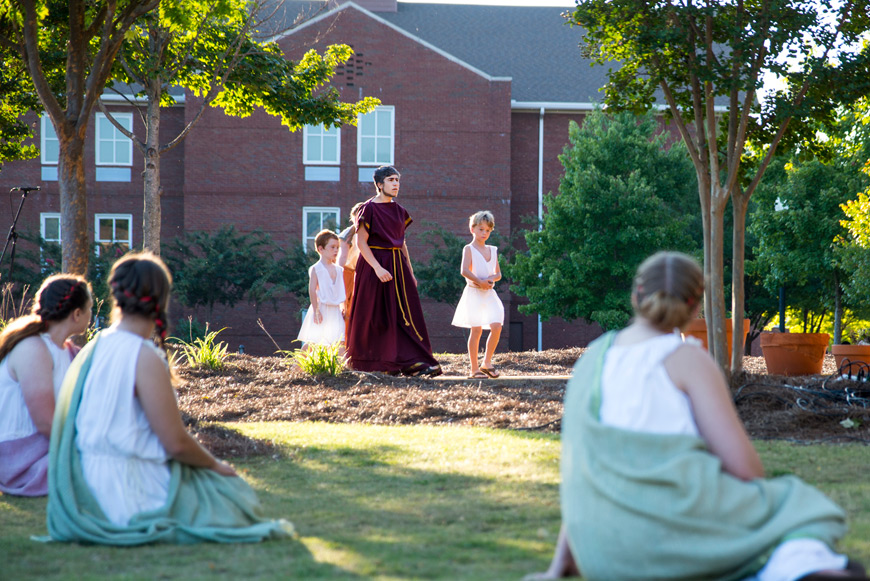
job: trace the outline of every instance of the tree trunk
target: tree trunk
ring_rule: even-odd
[[[57,131],[59,138],[66,142],[59,145],[58,175],[60,196],[62,247],[62,272],[73,273],[85,276],[88,270],[89,250],[87,210],[87,195],[84,168],[84,136],[76,134],[72,137],[63,137],[63,132]]]
[[[744,334],[743,336],[745,293],[744,281],[745,263],[745,223],[749,198],[738,192],[732,192],[733,227],[732,274],[732,336],[731,375],[736,376],[742,371],[744,347]]]
[[[840,286],[838,273],[834,272],[834,307],[833,338],[833,344],[842,344],[842,321],[843,317],[842,296],[842,290]]]
[[[711,346],[710,351],[720,368],[728,375],[729,371],[725,326],[724,267],[724,214],[727,203],[727,198],[721,190],[721,186],[714,184],[711,189],[710,236],[710,273],[708,281],[711,306],[711,310],[706,317],[708,329],[713,327],[712,340],[707,344]]]
[[[143,179],[144,185],[143,236],[143,248],[160,255],[161,230],[161,199],[163,191],[160,181],[160,159],[159,140],[160,118],[160,85],[159,80],[154,84],[156,91],[149,90],[146,118],[146,138],[145,142]]]
[[[709,174],[706,171],[696,170],[698,181],[699,193],[702,221],[704,260],[703,265],[705,282],[710,280],[711,255],[710,224],[711,191]],[[704,295],[704,314],[705,320],[712,311],[712,296],[709,288],[706,288]],[[710,353],[714,354],[713,328],[709,323],[707,326],[707,343]]]

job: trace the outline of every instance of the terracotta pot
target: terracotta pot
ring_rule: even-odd
[[[704,348],[707,349],[707,329],[705,319],[693,319],[682,332],[683,339],[689,336],[700,340]],[[732,319],[726,319],[725,329],[726,333],[726,341],[729,360],[731,356],[732,340]],[[744,344],[749,331],[750,323],[748,319],[744,319]]]
[[[821,372],[830,335],[826,333],[778,333],[768,332],[761,334],[761,346],[769,374],[792,376],[821,374]]]
[[[838,371],[843,363],[844,359],[848,359],[850,363],[849,369],[843,369],[843,374],[853,375],[857,375],[862,366],[870,365],[870,345],[832,345],[832,353],[835,359]]]

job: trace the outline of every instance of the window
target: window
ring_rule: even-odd
[[[61,264],[61,217],[60,213],[40,213],[40,234],[44,242],[41,246],[40,251],[40,261],[41,275],[48,276],[59,271]]]
[[[96,166],[132,166],[132,141],[120,132],[103,113],[97,113],[96,118]],[[115,120],[127,130],[132,132],[132,113],[112,113]]]
[[[369,113],[360,115],[358,119],[358,138],[357,149],[358,165],[392,165],[394,153],[394,106],[382,106]]]
[[[41,132],[40,130],[41,140],[40,146],[41,162],[44,165],[57,165],[59,158],[59,141],[56,133],[50,119],[46,114],[41,117]]]
[[[40,130],[40,139],[41,179],[43,181],[58,181],[59,144],[59,140],[50,119],[46,114],[41,117]]]
[[[340,129],[335,127],[326,129],[323,125],[315,126],[306,125],[303,130],[303,160],[305,164],[311,164],[334,165],[338,164],[340,160]]]
[[[318,232],[324,229],[329,229],[335,231],[339,223],[340,210],[336,207],[305,207],[303,210],[303,243],[307,249],[314,250],[314,240]]]
[[[99,255],[101,250],[108,250],[115,245],[117,251],[123,253],[130,249],[132,245],[132,235],[131,233],[132,215],[128,214],[97,214],[95,217],[95,239],[97,243],[97,251]]]
[[[41,226],[40,231],[41,236],[46,242],[50,242],[60,244],[62,240],[61,233],[61,217],[60,213],[40,213]]]

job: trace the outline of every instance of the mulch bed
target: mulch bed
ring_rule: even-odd
[[[189,427],[204,444],[220,456],[239,457],[278,454],[272,443],[252,440],[231,429],[215,425],[211,422],[298,421],[354,422],[377,424],[420,424],[469,425],[508,429],[558,432],[565,385],[535,380],[535,376],[568,375],[583,348],[497,354],[494,363],[504,377],[526,376],[522,381],[474,380],[447,383],[431,380],[347,371],[336,377],[313,378],[285,364],[282,358],[231,354],[223,370],[215,371],[178,367],[178,401]],[[760,439],[785,439],[802,442],[835,441],[870,441],[870,408],[870,385],[854,381],[833,381],[834,360],[828,355],[822,375],[791,378],[767,375],[763,357],[745,357],[745,373],[731,382],[739,413],[752,437]],[[464,378],[468,373],[466,355],[437,355],[447,377]],[[850,418],[855,425],[845,428],[841,422]]]

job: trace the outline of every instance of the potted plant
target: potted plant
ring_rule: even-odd
[[[683,338],[692,337],[700,341],[705,350],[708,348],[707,339],[707,327],[705,318],[696,318],[691,321],[682,332]],[[732,319],[725,319],[725,327],[727,349],[729,360],[731,356],[733,328]],[[745,318],[743,322],[744,330],[743,329],[744,340],[744,344],[750,328],[750,321]]]
[[[850,343],[836,344],[831,346],[832,353],[835,359],[837,369],[840,370],[847,359],[849,364],[847,369],[842,369],[843,375],[857,375],[862,367],[870,366],[870,329],[863,329],[855,333],[850,333]]]
[[[767,332],[761,334],[761,347],[769,374],[792,376],[803,375],[815,375],[821,373],[825,355],[830,337],[828,333],[793,333]]]

